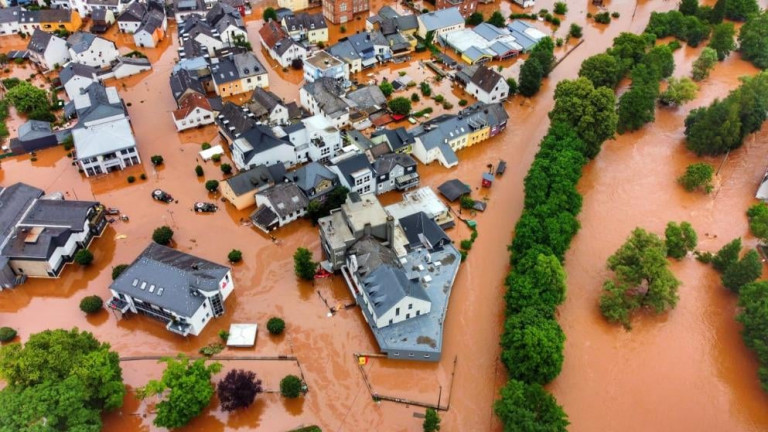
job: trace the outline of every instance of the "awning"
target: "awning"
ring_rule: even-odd
[[[374,66],[377,62],[377,61],[376,57],[371,57],[371,58],[363,60],[362,62],[362,66],[365,67],[370,67]]]

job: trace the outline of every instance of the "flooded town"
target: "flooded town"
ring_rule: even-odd
[[[768,133],[762,128],[768,109],[768,0],[586,0],[578,2],[546,0],[223,0],[0,0],[0,430],[211,431],[538,431],[651,430],[768,431],[768,284],[763,277],[768,240]]]

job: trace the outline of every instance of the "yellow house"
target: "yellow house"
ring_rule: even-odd
[[[268,80],[268,75],[266,70],[252,52],[234,54],[236,55],[229,57],[219,58],[216,62],[211,65],[211,74],[215,88],[216,93],[222,98],[252,91],[257,87],[265,88],[269,85]]]
[[[223,181],[220,185],[220,189],[223,197],[237,209],[241,210],[256,205],[255,194],[283,181],[286,175],[286,172],[283,164],[276,164],[268,167],[261,165],[238,174]]]
[[[62,29],[66,30],[69,32],[77,32],[82,26],[82,20],[78,12],[73,10],[59,9],[51,9],[47,10],[40,10],[40,26],[42,30],[51,31]]]
[[[490,126],[486,126],[476,130],[472,130],[467,138],[467,141],[465,147],[470,147],[475,144],[487,140],[490,136]]]

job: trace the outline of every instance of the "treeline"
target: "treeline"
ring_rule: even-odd
[[[742,86],[732,91],[724,100],[716,100],[708,106],[695,109],[690,112],[685,121],[686,147],[698,155],[720,155],[741,146],[745,137],[750,134],[759,130],[766,119],[766,113],[768,109],[768,72],[762,72],[755,76],[742,78]]]
[[[518,90],[523,96],[530,97],[536,94],[540,89],[543,78],[547,77],[554,67],[555,59],[553,54],[555,45],[551,37],[543,37],[532,49],[528,58],[521,67],[518,81],[519,83]]]

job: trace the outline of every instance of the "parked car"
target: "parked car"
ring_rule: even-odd
[[[171,195],[160,189],[155,189],[152,193],[152,198],[156,200],[161,201],[168,203],[170,203],[174,201],[174,199]]]
[[[218,210],[218,208],[215,204],[207,202],[196,202],[194,205],[194,211],[197,212],[214,212]]]

